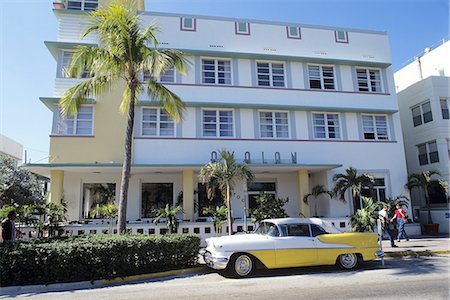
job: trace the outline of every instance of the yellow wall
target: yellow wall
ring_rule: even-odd
[[[120,113],[119,106],[122,99],[122,92],[124,89],[124,82],[113,85],[111,89],[96,97],[96,101],[94,105],[94,114],[93,123],[94,137],[51,137],[50,142],[50,152],[49,163],[108,163],[112,161],[120,164],[123,160],[125,131],[126,131],[126,114]]]
[[[194,174],[193,170],[183,170],[183,205],[184,215],[183,219],[189,219],[190,221],[194,221]]]
[[[304,203],[303,199],[305,195],[309,193],[309,180],[308,171],[306,170],[299,170],[298,173],[298,179],[299,195],[300,207],[300,211],[305,217],[309,217],[310,213],[309,205],[305,203]]]
[[[51,177],[50,175],[51,182],[49,200],[50,202],[59,204],[63,198],[64,196],[63,191],[64,193],[63,187],[64,175],[64,171],[56,170],[52,170],[51,173]]]

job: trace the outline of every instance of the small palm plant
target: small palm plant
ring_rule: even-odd
[[[47,228],[48,226],[49,232],[49,236],[53,237],[54,236],[60,235],[62,230],[61,225],[61,223],[67,221],[67,210],[65,202],[57,203],[50,202],[46,204],[47,215],[48,221],[46,225]]]
[[[288,198],[276,198],[272,195],[265,192],[261,192],[255,199],[258,207],[250,210],[250,214],[254,223],[260,223],[262,220],[276,218],[283,218],[288,216],[285,211],[284,206],[289,200]]]
[[[114,219],[117,217],[118,213],[118,207],[116,203],[106,203],[96,208],[91,211],[91,217],[95,217],[98,216],[102,218],[108,218],[109,227],[108,231],[110,234],[114,231],[112,230]]]
[[[426,202],[426,206],[428,214],[428,224],[433,224],[431,213],[430,200],[429,192],[428,190],[431,184],[436,184],[440,186],[447,192],[448,190],[448,183],[441,179],[432,179],[433,175],[441,176],[440,172],[436,170],[431,170],[420,173],[416,173],[412,174],[408,177],[408,181],[406,186],[410,191],[414,188],[421,188],[424,192]]]
[[[325,189],[324,185],[317,185],[312,188],[312,192],[305,195],[303,199],[304,203],[308,203],[309,198],[312,197],[315,199],[314,204],[314,216],[317,216],[317,199],[320,195],[325,194],[329,195],[330,198],[334,197],[333,196],[333,192]]]
[[[367,188],[371,189],[373,185],[373,177],[368,174],[358,174],[357,169],[350,167],[346,169],[346,174],[335,174],[333,178],[335,185],[333,189],[333,194],[340,197],[339,198],[345,201],[345,194],[349,188],[352,192],[353,210],[356,211],[360,206],[360,200],[361,192],[363,188]]]
[[[362,197],[363,207],[359,209],[351,216],[350,220],[350,224],[354,232],[373,232],[377,226],[378,212],[379,208],[378,207],[379,203],[373,201],[373,199],[369,197]]]
[[[232,223],[231,204],[232,200],[231,197],[234,186],[238,181],[245,180],[249,184],[253,179],[253,175],[248,166],[239,164],[235,160],[234,154],[224,149],[219,151],[220,157],[219,161],[214,161],[209,163],[202,167],[200,171],[199,177],[202,183],[206,185],[209,199],[213,198],[218,189],[221,193],[228,210],[227,217],[228,222],[229,234],[230,236],[232,233]]]
[[[166,225],[169,232],[169,234],[176,233],[177,231],[179,222],[176,216],[179,212],[183,212],[183,211],[182,207],[178,206],[174,207],[170,207],[167,203],[166,206],[157,210],[156,211],[156,217],[153,221],[154,224],[158,223],[163,217],[166,221]]]
[[[203,209],[203,213],[206,215],[210,215],[212,217],[216,234],[220,235],[222,232],[222,225],[227,219],[228,209],[224,206],[220,206],[222,207],[215,207],[217,208],[209,207]]]

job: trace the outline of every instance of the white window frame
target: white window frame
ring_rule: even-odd
[[[307,65],[308,75],[308,79],[309,89],[318,90],[336,90],[336,75],[335,66],[333,65],[325,65],[313,64],[309,64]],[[319,88],[312,88],[311,85],[310,67],[319,67],[319,78],[315,78],[316,80],[319,79],[320,81],[321,87]],[[331,77],[324,77],[324,74],[323,67],[329,68],[331,67],[333,71],[333,78],[332,76],[333,82],[333,89],[325,88],[325,79],[329,79]]]
[[[207,138],[234,138],[235,136],[235,113],[233,109],[210,108],[203,108],[202,110],[201,119],[202,137]],[[232,121],[231,126],[232,124],[232,135],[230,136],[222,136],[220,132],[220,124],[221,126],[220,117],[220,112],[231,112]],[[205,128],[204,115],[205,111],[215,111],[215,135],[205,135]],[[222,123],[225,124],[229,124],[227,123]]]
[[[376,179],[383,179],[384,181],[384,185],[373,185],[373,191],[376,195],[377,201],[378,203],[380,200],[380,190],[384,189],[385,198],[388,198],[387,193],[387,180],[386,176],[373,176],[375,182]]]
[[[286,88],[286,64],[285,62],[275,61],[256,61],[256,83],[258,87],[267,87],[282,88]],[[272,83],[274,83],[273,76],[274,76],[273,69],[273,64],[282,64],[283,66],[283,86],[276,86]],[[264,75],[268,75],[269,77],[269,84],[268,86],[264,85],[260,85],[259,82],[258,76],[259,74]],[[258,64],[261,64],[259,63],[265,64],[269,64],[269,73],[258,73]],[[279,76],[279,74],[275,74],[275,76]]]
[[[413,127],[415,127],[432,122],[433,122],[434,118],[433,117],[433,113],[432,109],[431,102],[429,99],[425,101],[410,107],[411,114],[413,123],[412,122]],[[425,122],[423,106],[427,104],[429,104],[430,108],[431,120]],[[415,125],[414,122],[414,117],[413,110],[418,108],[420,112],[420,124]]]
[[[91,131],[90,133],[82,134],[78,134],[77,131],[78,127],[77,126],[79,121],[87,121],[87,119],[78,119],[78,112],[76,113],[72,116],[68,116],[65,118],[61,117],[61,113],[60,116],[59,121],[57,125],[57,135],[68,136],[93,136],[94,126],[94,106],[92,105],[83,105],[79,107],[82,108],[86,108],[90,107],[92,116],[91,120]],[[66,123],[68,120],[72,120],[73,124],[72,128],[73,126],[72,132],[67,132],[68,128]]]
[[[172,67],[168,69],[156,79],[156,82],[163,83],[176,83],[176,80],[177,72],[174,65]],[[141,78],[144,83],[148,81],[150,78],[154,78],[153,77],[149,71],[142,72]],[[165,74],[170,71],[174,72],[173,73],[173,81],[170,81],[162,80],[163,77],[167,75]]]
[[[98,7],[98,0],[68,0],[67,3],[67,9],[70,10],[91,11],[96,10]],[[71,2],[78,3],[80,3],[80,9],[74,8],[69,8]],[[86,9],[86,4],[97,4],[97,6],[95,8],[91,9],[90,8]]]
[[[292,39],[302,39],[301,32],[301,27],[297,26],[289,26],[289,24],[286,28],[287,38]],[[296,35],[292,35],[291,32],[291,28],[295,28],[296,30]]]
[[[348,31],[340,30],[335,30],[335,41],[338,43],[349,43],[348,35]],[[345,38],[344,39],[340,39],[339,36],[339,32],[343,32],[345,34]]]
[[[176,128],[175,123],[171,118],[171,122],[163,121],[161,121],[161,112],[165,109],[158,107],[142,107],[141,110],[141,123],[140,121],[141,136],[146,137],[175,137],[176,135]],[[154,135],[148,134],[144,134],[144,123],[156,123],[156,134]],[[173,125],[173,135],[162,135],[161,132],[161,124],[164,124],[162,123],[167,124],[172,123]],[[144,120],[144,111],[148,109],[149,110],[156,110],[156,117],[157,117],[156,121],[148,121]]]
[[[383,74],[381,69],[379,68],[374,68],[361,66],[357,66],[356,68],[355,66],[356,83],[357,89],[359,92],[368,93],[383,93],[384,89],[383,82]],[[375,71],[379,72],[379,77],[380,75],[379,81],[377,80],[379,83],[380,91],[372,91],[372,81],[370,77],[370,73],[371,71]],[[358,77],[358,70],[365,70],[365,74],[366,76],[365,80],[367,83],[367,87],[368,91],[362,91],[361,92],[359,83],[360,79]]]
[[[235,24],[235,34],[238,35],[250,35],[250,24],[249,22],[241,21],[236,21]],[[245,23],[246,25],[246,29],[245,31],[241,31],[239,27],[240,23]]]
[[[342,125],[341,114],[337,112],[312,112],[312,119],[313,139],[318,140],[341,140],[343,139],[342,134]],[[337,138],[329,138],[330,134],[328,122],[328,115],[337,115],[337,119],[339,124],[337,133],[338,131],[339,137]],[[316,115],[324,115],[324,123],[326,124],[322,125],[325,127],[325,138],[320,137],[316,137],[316,127],[320,127],[315,125],[315,120],[314,116]]]
[[[59,78],[81,79],[88,79],[90,75],[88,69],[84,72],[78,77],[71,77],[69,71],[72,58],[76,50],[62,49],[61,48],[60,53],[61,56],[60,61],[59,74],[57,74]],[[64,58],[65,54],[69,54],[70,52],[70,59],[68,63],[69,64],[65,64],[65,60]]]
[[[259,134],[260,138],[265,139],[290,139],[291,135],[291,131],[290,116],[289,111],[277,110],[258,110],[258,116]],[[282,124],[284,125],[282,126],[287,125],[287,137],[283,136],[278,136],[277,131],[276,113],[281,113],[286,114],[287,122],[287,124]],[[268,125],[272,126],[272,136],[270,137],[264,136],[263,138],[262,134],[261,125]],[[271,124],[266,124],[261,122],[261,117],[260,113],[271,113],[271,116],[272,120]]]
[[[390,140],[390,132],[388,115],[380,114],[361,114],[362,131],[364,140],[381,140],[386,141]],[[386,123],[386,138],[380,138],[376,121],[376,117],[385,117]],[[365,138],[364,134],[366,133],[366,129],[364,127],[364,117],[371,117],[373,131],[374,137],[373,139]],[[373,132],[369,132],[367,133],[371,133]]]
[[[180,20],[180,30],[183,31],[196,31],[196,18],[192,17],[181,17]],[[192,27],[186,27],[185,24],[185,19],[192,19]]]
[[[202,84],[223,85],[228,86],[233,84],[233,64],[231,59],[224,58],[210,57],[201,57],[201,80]],[[214,71],[210,70],[207,71],[210,72],[214,72],[214,79],[215,83],[208,83],[204,82],[205,78],[204,74],[205,70],[203,69],[204,61],[205,60],[210,60],[214,61]],[[230,72],[229,70],[230,78],[230,83],[219,83],[219,73],[228,73],[224,71],[219,71],[219,61],[222,62],[229,62]]]
[[[419,166],[429,165],[430,164],[438,163],[440,162],[438,145],[436,141],[437,140],[434,140],[430,141],[416,145],[417,149],[418,156],[418,160]],[[419,148],[419,147],[424,146],[425,146],[426,153],[422,154],[422,155],[426,154],[427,162],[423,164],[421,164],[420,160],[420,156],[421,154]],[[436,152],[437,156],[437,161],[435,161],[431,162],[431,153],[433,153]],[[430,149],[430,144],[435,144],[436,146],[436,151],[431,152]]]
[[[449,120],[450,116],[449,115],[450,102],[449,98],[441,97],[440,98],[440,104],[442,119],[445,120]]]

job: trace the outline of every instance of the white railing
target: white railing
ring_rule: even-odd
[[[55,81],[54,92],[54,96],[57,97],[61,97],[67,89],[68,89],[85,80],[86,79],[70,78],[56,78]]]
[[[205,240],[207,238],[226,235],[228,227],[227,224],[222,224],[222,233],[218,235],[215,231],[213,222],[180,222],[177,233],[184,234],[195,234],[200,236],[202,248],[206,245]],[[105,234],[109,233],[109,225],[107,221],[96,221],[88,224],[68,224],[62,226],[63,234],[69,236],[77,236],[91,234]],[[168,231],[165,223],[154,224],[149,220],[135,222],[127,224],[127,230],[132,234],[143,234],[147,235],[162,234],[166,234]],[[326,225],[337,229],[342,232],[352,231],[349,225],[349,218],[320,218]],[[233,231],[238,233],[251,232],[256,229],[256,225],[248,220],[246,226],[242,220],[236,220],[233,224]],[[37,237],[37,231],[34,227],[24,226],[25,227],[18,226],[18,229],[24,233],[20,240],[29,240]],[[113,233],[118,232],[114,223],[113,229]],[[48,232],[43,232],[44,236],[48,235]]]

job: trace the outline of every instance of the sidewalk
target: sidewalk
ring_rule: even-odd
[[[450,239],[448,235],[442,235],[440,236],[412,236],[409,241],[402,240],[399,242],[395,241],[395,243],[398,247],[394,248],[390,246],[390,240],[383,240],[382,244],[384,253],[386,257],[413,256],[429,255],[436,254],[450,254]]]

